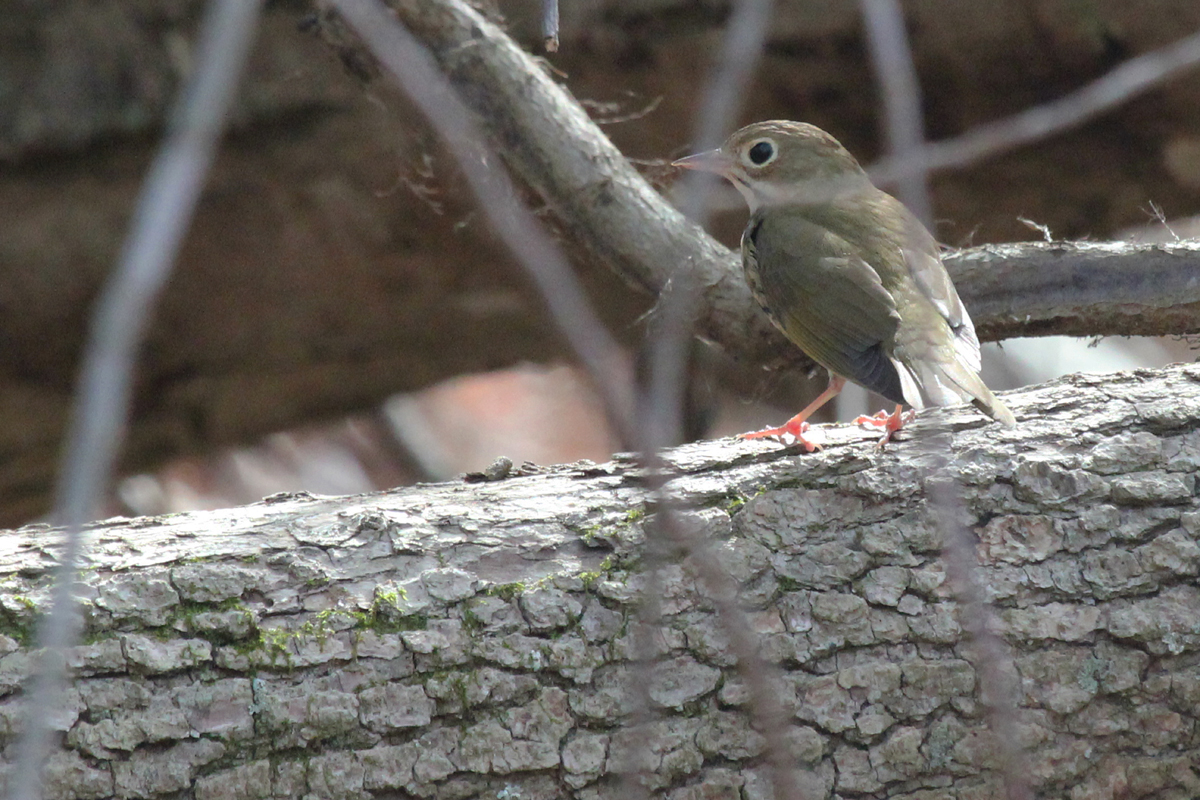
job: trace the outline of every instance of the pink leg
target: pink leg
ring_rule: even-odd
[[[790,419],[782,426],[739,435],[738,439],[753,439],[771,437],[781,437],[787,433],[795,438],[797,442],[803,444],[808,452],[820,449],[820,445],[807,439],[803,434],[809,427],[807,419],[841,391],[847,379],[831,374],[829,384],[823,392],[799,413]]]
[[[872,416],[860,416],[854,420],[856,424],[874,426],[884,429],[884,434],[876,445],[881,448],[889,441],[894,433],[901,429],[902,425],[911,420],[915,414],[915,410],[909,414],[906,420],[902,414],[902,405],[897,405],[894,412],[890,414],[884,410]]]

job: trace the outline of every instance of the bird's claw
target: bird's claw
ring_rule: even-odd
[[[893,415],[889,412],[885,411],[881,411],[871,416],[865,415],[861,415],[855,418],[854,423],[860,425],[867,425],[881,428],[887,426]]]
[[[736,438],[743,440],[766,438],[777,438],[782,440],[784,436],[791,436],[795,442],[804,446],[807,452],[812,452],[822,450],[823,446],[805,435],[811,426],[805,421],[794,425],[790,422],[782,426],[766,429],[759,431],[740,434]]]
[[[876,427],[884,430],[883,436],[878,440],[876,447],[881,450],[891,439],[894,433],[900,430],[905,423],[910,422],[915,415],[915,408],[906,415],[902,413],[899,406],[894,412],[881,411],[872,416],[863,415],[858,417],[853,421],[857,424]]]

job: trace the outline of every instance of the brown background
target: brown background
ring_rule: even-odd
[[[313,10],[306,2],[278,2],[268,7],[236,120],[205,194],[175,275],[144,349],[125,469],[151,469],[171,457],[254,440],[274,430],[376,408],[392,394],[422,389],[451,376],[561,358],[564,352],[535,299],[473,210],[435,141],[381,81],[363,85],[302,22]],[[187,72],[201,3],[147,2],[0,3],[0,342],[0,522],[15,523],[45,510],[90,302],[114,260],[173,91]],[[1071,132],[933,180],[938,237],[953,245],[1040,237],[1017,218],[1033,219],[1061,238],[1102,237],[1151,220],[1151,202],[1170,219],[1195,214],[1200,203],[1200,80],[1193,71]],[[1200,29],[1200,7],[1188,0],[1081,2],[931,2],[905,2],[930,138],[941,139],[1067,93],[1130,58]],[[727,5],[622,0],[608,3],[564,3],[563,50],[547,60],[598,119],[635,118],[605,126],[615,142],[663,186],[671,179],[662,161],[686,152],[710,57],[719,43]],[[858,2],[779,2],[766,51],[741,121],[775,117],[804,118],[831,131],[865,162],[880,153],[879,103],[863,44]],[[642,329],[633,322],[649,303],[589,263],[582,270],[605,316],[628,343],[637,344]],[[500,3],[517,37],[536,48],[534,4]],[[724,213],[714,227],[727,242],[737,237],[745,212]],[[762,378],[722,374],[745,392],[765,394]]]

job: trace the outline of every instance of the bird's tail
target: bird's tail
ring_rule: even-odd
[[[990,417],[1008,427],[1016,425],[1015,417],[1005,404],[992,393],[974,370],[956,360],[919,362],[914,369],[895,360],[903,387],[905,400],[914,408],[949,405],[965,401],[969,401]]]
[[[1006,427],[1012,427],[1016,425],[1016,420],[1010,409],[987,388],[980,379],[979,385],[982,389],[981,393],[973,397],[970,402],[990,417]]]

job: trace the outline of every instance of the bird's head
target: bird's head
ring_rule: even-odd
[[[788,121],[766,121],[753,124],[734,132],[720,148],[679,159],[672,165],[719,174],[729,180],[745,197],[752,211],[764,206],[791,204],[807,205],[828,202],[836,198],[861,191],[871,186],[866,174],[855,159],[833,136],[811,124]]]

